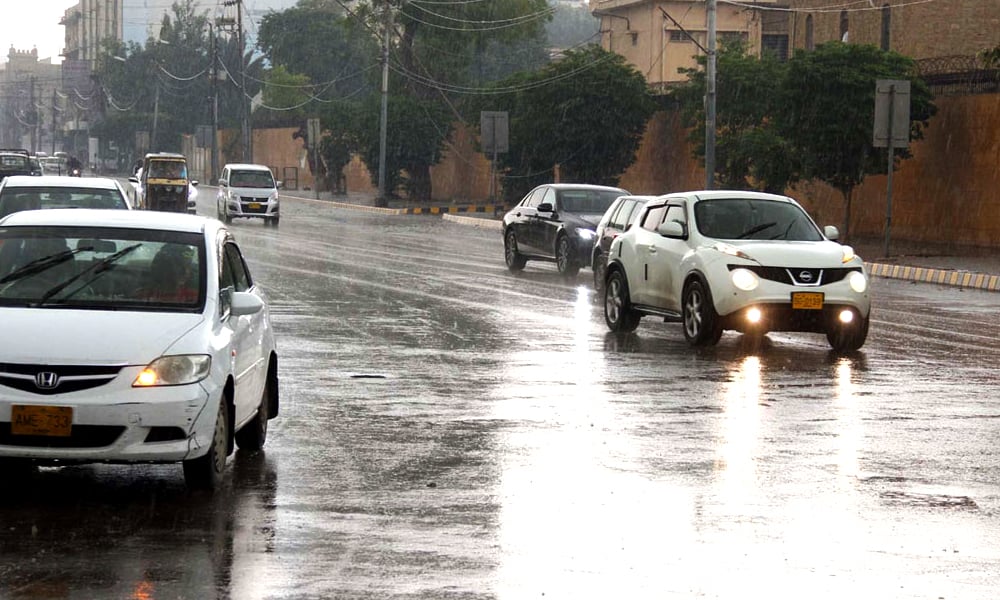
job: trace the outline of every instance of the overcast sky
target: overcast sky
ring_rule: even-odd
[[[52,57],[54,64],[62,61],[59,55],[64,45],[64,29],[59,23],[66,9],[76,4],[79,0],[31,0],[25,1],[1,0],[3,5],[0,21],[0,43],[3,53],[2,61],[6,63],[8,50],[12,45],[19,50],[30,50],[36,46],[38,50],[38,57],[42,59]]]

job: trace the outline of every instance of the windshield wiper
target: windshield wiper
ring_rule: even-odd
[[[754,234],[774,226],[778,224],[775,222],[770,222],[766,223],[763,223],[749,229],[740,234],[736,239],[743,239]]]
[[[41,305],[76,281],[88,274],[94,273],[94,277],[89,279],[63,298],[61,300],[67,300],[95,280],[104,273],[111,270],[115,265],[113,264],[121,258],[143,245],[142,243],[137,243],[122,249],[95,263],[86,269],[51,288],[43,294],[35,305]]]
[[[0,279],[0,284],[16,281],[24,277],[39,273],[72,259],[74,255],[80,252],[93,250],[93,247],[88,246],[78,248],[74,250],[65,250],[58,253],[34,260],[26,264]]]

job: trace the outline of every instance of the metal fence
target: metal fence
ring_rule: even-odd
[[[962,56],[955,55],[916,60],[918,72],[931,88],[931,92],[936,95],[958,95],[1000,93],[1000,69],[987,67],[977,56]]]

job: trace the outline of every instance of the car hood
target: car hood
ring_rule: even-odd
[[[844,246],[834,241],[809,242],[803,241],[770,241],[748,240],[746,241],[727,241],[726,243],[742,251],[753,260],[764,266],[779,266],[810,268],[837,268],[848,265],[843,262]]]
[[[3,307],[0,311],[1,330],[4,342],[0,347],[0,363],[91,364],[120,364],[143,365],[165,353],[178,339],[202,322],[202,314],[17,308]]]
[[[565,212],[561,214],[563,222],[579,227],[589,229],[595,229],[604,214],[572,213]]]
[[[233,195],[237,195],[242,197],[267,198],[276,193],[276,189],[272,188],[260,188],[248,187],[230,186],[230,190]]]

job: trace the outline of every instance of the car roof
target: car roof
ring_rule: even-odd
[[[225,165],[225,168],[235,169],[252,170],[259,170],[266,171],[270,172],[271,168],[264,165],[244,163],[230,163]]]
[[[0,220],[0,226],[61,226],[112,227],[160,230],[196,233],[222,228],[222,224],[215,219],[191,214],[155,211],[104,209],[47,209],[22,211],[11,214]]]
[[[33,188],[42,187],[91,188],[104,189],[119,189],[115,180],[105,177],[75,177],[52,175],[35,176],[18,175],[5,178],[2,187],[29,187]]]
[[[723,199],[752,199],[771,200],[785,202],[793,202],[792,198],[786,196],[754,191],[740,190],[697,190],[661,195],[660,199],[675,198],[679,196],[683,196],[696,201],[700,200]]]
[[[538,186],[539,187],[550,187],[557,190],[574,189],[583,189],[602,190],[623,192],[623,195],[628,195],[628,192],[622,188],[611,186],[607,186],[591,184],[575,183],[551,183]]]

